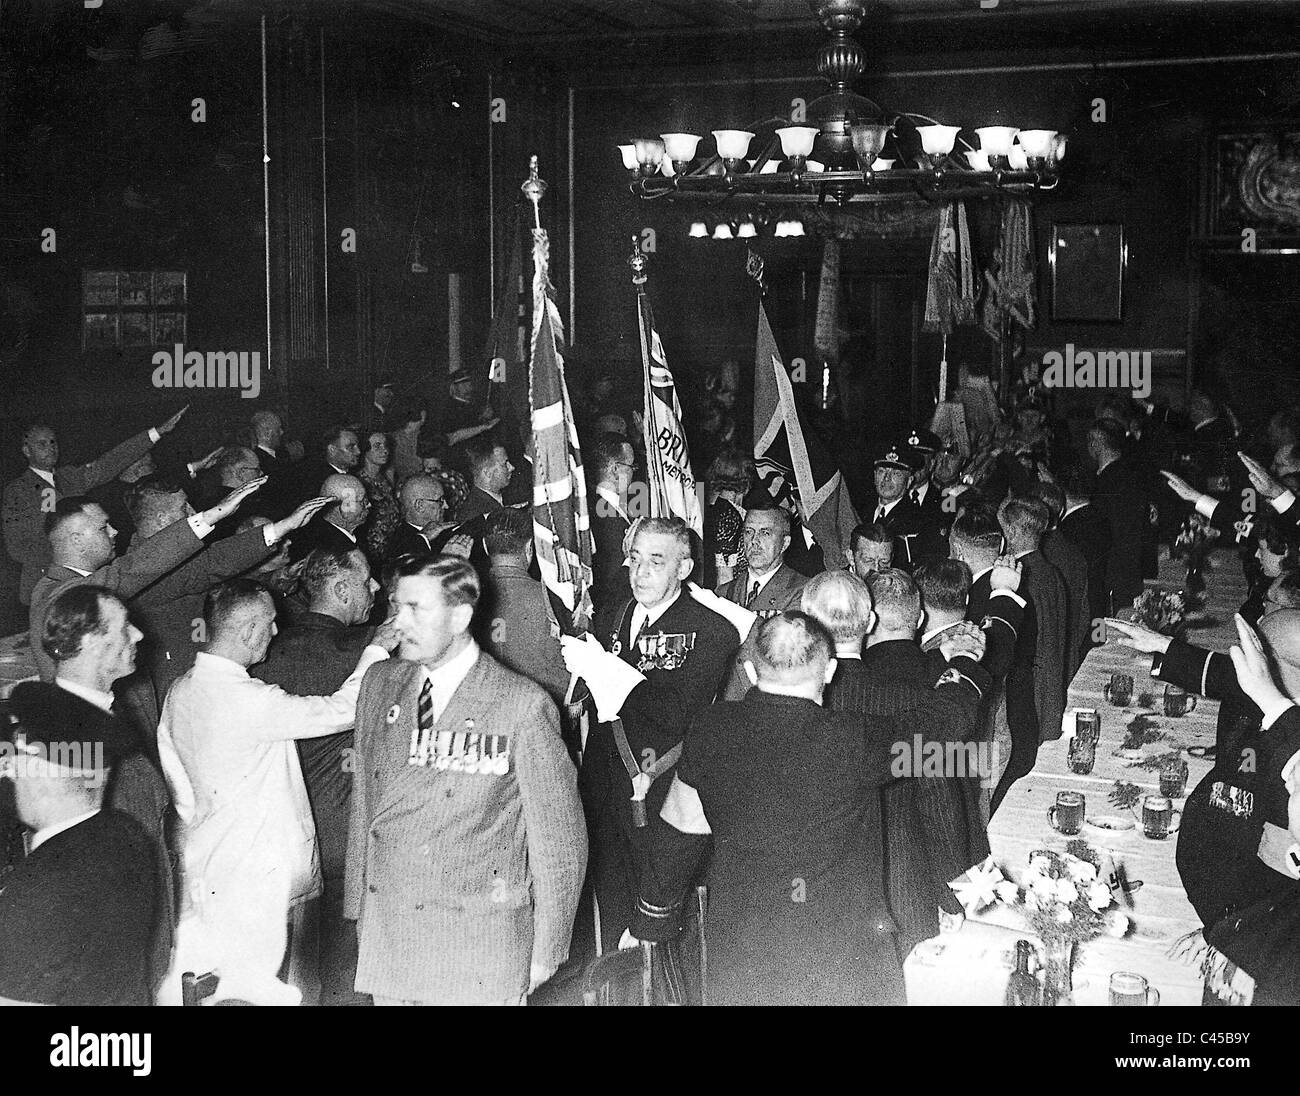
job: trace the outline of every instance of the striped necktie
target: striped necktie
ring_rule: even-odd
[[[413,735],[408,763],[424,766],[428,764],[432,747],[432,733],[435,720],[431,681],[426,677],[420,690],[417,709],[417,726]]]

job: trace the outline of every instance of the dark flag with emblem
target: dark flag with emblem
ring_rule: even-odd
[[[528,366],[528,304],[521,246],[521,228],[517,211],[509,262],[498,292],[496,308],[483,357],[489,362],[488,403],[496,417],[500,418],[513,443],[517,439],[527,450],[528,438],[524,425],[529,420]]]
[[[821,548],[827,567],[844,567],[845,553],[858,518],[849,499],[840,469],[815,433],[804,430],[794,398],[792,384],[782,361],[763,304],[759,303],[754,382],[754,452],[757,474],[777,502],[800,502],[799,510],[809,531]]]
[[[644,431],[652,517],[679,517],[698,536],[703,537],[703,515],[690,460],[680,404],[659,335],[655,329],[652,310],[642,283],[638,283],[638,312],[643,369],[644,397]]]
[[[589,628],[593,610],[590,593],[592,582],[592,541],[579,441],[563,371],[564,367],[558,341],[563,331],[549,278],[549,244],[545,230],[534,229],[533,327],[529,389],[532,435],[534,541],[542,581],[569,614],[572,630],[580,634]]]

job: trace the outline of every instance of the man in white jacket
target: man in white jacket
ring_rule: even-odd
[[[277,629],[271,595],[251,580],[239,579],[218,588],[210,598],[207,613],[208,642],[193,666],[169,690],[159,726],[159,753],[181,821],[182,900],[173,973],[162,995],[163,1003],[177,992],[179,972],[217,970],[221,975],[220,993],[268,1002],[295,998],[276,978],[289,948],[289,981],[306,985],[309,999],[316,976],[310,961],[306,913],[310,902],[321,895],[322,881],[314,823],[294,740],[332,735],[352,727],[364,672],[397,644],[389,626],[381,627],[344,684],[332,696],[298,697],[249,676],[246,668],[261,661]]]

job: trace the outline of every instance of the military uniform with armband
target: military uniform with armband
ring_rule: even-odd
[[[590,638],[581,657],[590,661],[583,675],[591,688],[601,722],[593,727],[586,746],[578,779],[590,835],[590,860],[604,946],[613,949],[633,918],[643,864],[647,821],[657,817],[669,787],[686,727],[694,715],[713,701],[740,641],[735,628],[721,616],[695,601],[684,588],[659,615],[646,614],[633,599],[619,603],[596,620],[600,650]],[[649,620],[638,636],[632,633],[634,617]]]

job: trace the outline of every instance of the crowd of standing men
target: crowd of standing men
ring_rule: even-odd
[[[1189,506],[1236,540],[1248,570],[1278,605],[1290,595],[1297,437],[1286,419],[1271,470],[1236,458],[1236,438],[1213,402],[1194,399],[1187,420],[1144,401],[1105,400],[1072,445],[1033,392],[974,445],[918,427],[880,447],[843,559],[825,559],[797,513],[768,497],[741,453],[721,452],[706,476],[712,490],[702,544],[680,520],[629,513],[641,440],[611,413],[583,428],[595,553],[593,630],[565,636],[534,565],[532,512],[510,505],[523,461],[491,423],[467,410],[443,450],[419,451],[420,414],[397,414],[383,385],[365,427],[339,424],[295,462],[275,413],[254,414],[245,440],[187,463],[152,456],[181,414],[81,467],[60,467],[54,430],[35,424],[22,437],[27,470],[3,489],[4,546],[19,566],[41,680],[15,689],[11,774],[27,847],[0,870],[0,932],[32,943],[0,956],[0,999],[62,1003],[178,1002],[183,972],[219,972],[218,997],[259,1002],[516,1004],[599,950],[675,938],[695,883],[709,884],[710,1000],[720,1003],[903,1003],[903,962],[915,944],[961,922],[951,882],[989,855],[988,820],[1061,726],[1067,688],[1106,619],[1131,604]],[[899,774],[898,746],[915,742],[992,745],[993,771]],[[1249,477],[1271,501],[1261,522],[1231,492]],[[1165,669],[1193,656],[1164,646]],[[1238,908],[1232,893],[1202,916]],[[1155,651],[1140,628],[1124,640]]]

